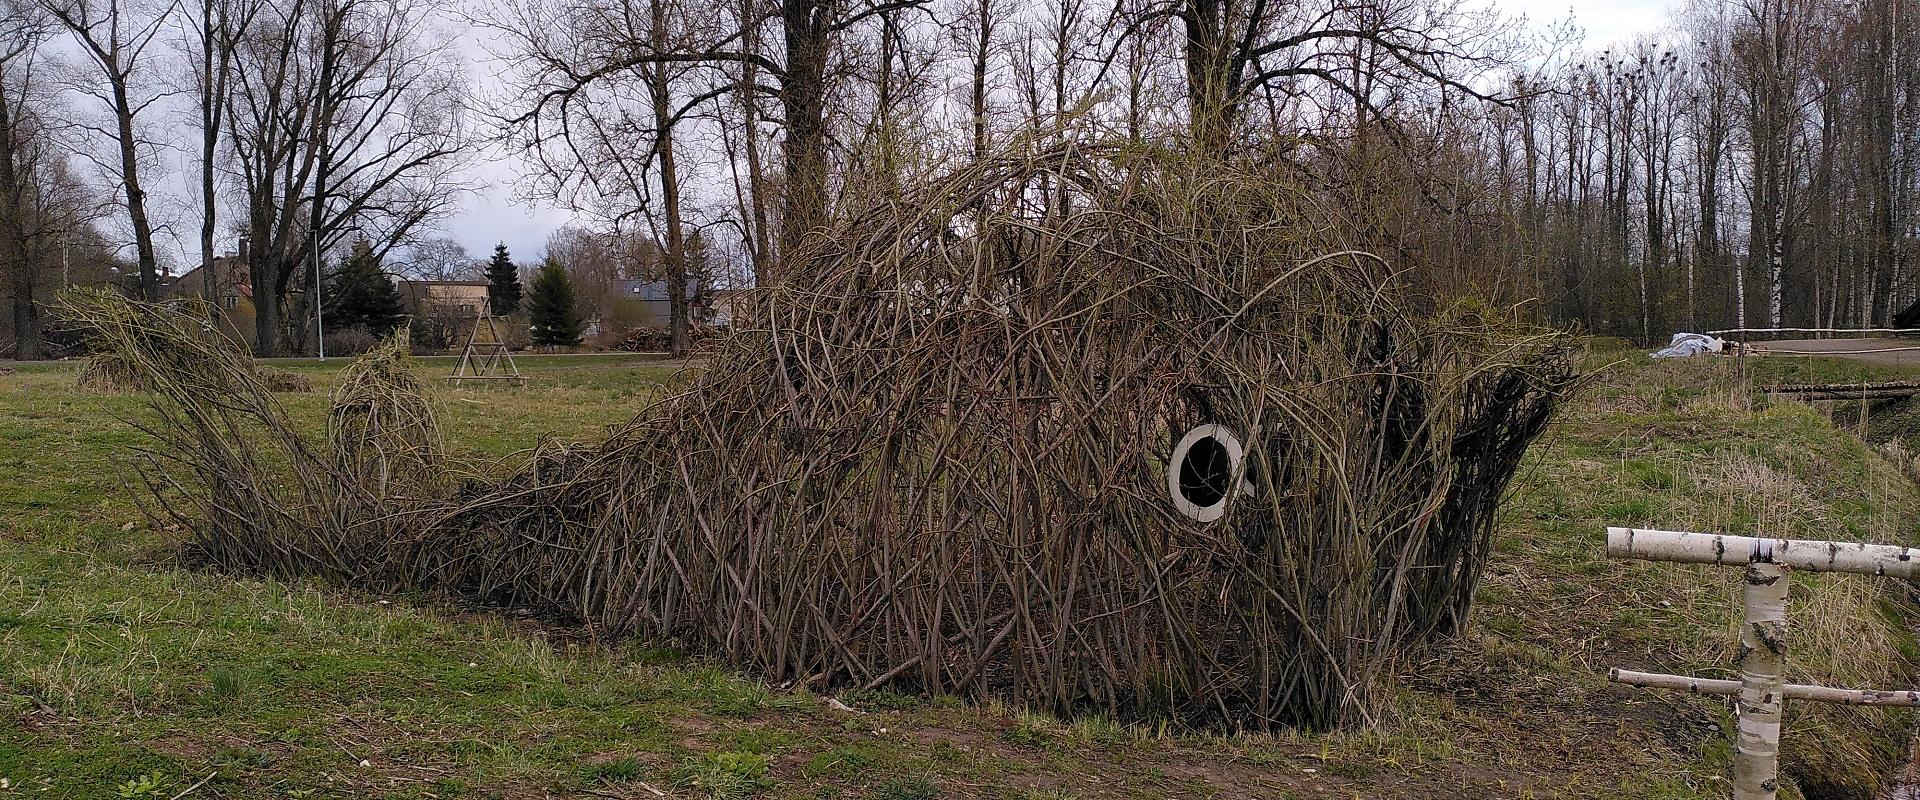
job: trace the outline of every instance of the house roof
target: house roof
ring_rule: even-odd
[[[205,288],[200,285],[205,265],[197,265],[187,271],[176,276],[165,277],[161,290],[166,294],[171,296],[190,295],[197,295]],[[240,266],[235,256],[229,254],[214,257],[213,265],[231,273],[226,279],[245,296],[251,298],[251,290],[248,284],[249,275],[242,269],[226,270],[230,267]]]

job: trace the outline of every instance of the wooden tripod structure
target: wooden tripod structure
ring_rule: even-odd
[[[504,380],[525,384],[526,378],[518,370],[499,327],[500,318],[491,314],[488,306],[483,306],[470,333],[460,359],[450,378],[456,386],[467,380]]]
[[[1859,705],[1920,706],[1920,692],[1839,689],[1783,683],[1787,642],[1785,617],[1789,570],[1845,572],[1912,579],[1920,575],[1920,550],[1894,546],[1806,540],[1773,539],[1686,532],[1609,527],[1606,550],[1608,557],[1744,567],[1744,623],[1741,629],[1740,680],[1714,680],[1612,669],[1610,681],[1641,687],[1688,690],[1697,693],[1738,696],[1733,789],[1734,800],[1775,800],[1778,781],[1778,756],[1784,699]]]

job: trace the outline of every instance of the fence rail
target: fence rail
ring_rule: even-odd
[[[1858,705],[1920,706],[1920,691],[1857,690],[1784,683],[1787,648],[1786,605],[1790,570],[1841,572],[1913,579],[1920,574],[1920,550],[1900,546],[1813,540],[1799,540],[1609,526],[1605,553],[1614,558],[1745,567],[1739,681],[1612,669],[1608,680],[1627,685],[1738,697],[1733,789],[1734,800],[1773,800],[1777,797],[1778,759],[1783,703],[1786,699]]]

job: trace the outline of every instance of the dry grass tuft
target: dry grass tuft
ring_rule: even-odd
[[[143,371],[115,352],[93,354],[85,359],[75,381],[80,388],[92,391],[117,392],[142,392],[151,390],[152,386]],[[256,376],[264,387],[270,392],[311,392],[314,387],[311,378],[301,374],[263,365],[255,366]]]
[[[256,375],[270,392],[287,393],[311,392],[315,389],[312,379],[302,374],[262,365],[256,367]]]
[[[141,374],[125,360],[112,353],[101,353],[85,357],[76,378],[76,384],[81,389],[104,392],[141,391],[146,389]]]

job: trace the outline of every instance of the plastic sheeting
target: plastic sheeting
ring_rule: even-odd
[[[1694,333],[1675,333],[1668,347],[1651,353],[1652,358],[1681,358],[1722,352],[1726,344],[1724,340],[1710,335]]]

